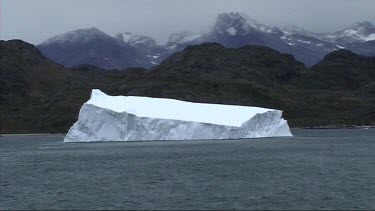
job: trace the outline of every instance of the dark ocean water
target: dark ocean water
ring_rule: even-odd
[[[270,138],[246,140],[194,141],[87,143],[62,143],[63,135],[0,136],[0,209],[188,209],[375,209],[375,129],[338,130],[293,130],[295,137],[289,138]]]

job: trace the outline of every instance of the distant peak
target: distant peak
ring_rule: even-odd
[[[367,21],[363,21],[361,22],[357,22],[348,27],[341,31],[343,31],[354,30],[360,32],[358,33],[363,33],[365,34],[369,32],[374,33],[375,33],[375,27],[371,22]]]
[[[256,31],[263,33],[279,34],[282,32],[278,28],[263,24],[243,13],[233,12],[227,13],[222,13],[217,16],[216,22],[215,26],[213,30],[217,33],[222,34],[227,34],[231,36],[236,35],[245,35],[251,32]]]
[[[90,40],[101,37],[102,38],[106,38],[111,37],[94,26],[93,28],[78,29],[70,31],[67,32],[59,35],[57,35],[43,42],[41,45],[47,45],[57,43],[57,44],[61,44],[74,43],[74,44],[87,42]]]
[[[333,33],[333,36],[340,39],[345,39],[347,43],[348,42],[356,42],[360,41],[361,42],[375,40],[375,27],[371,22],[367,21],[362,21],[364,22],[358,22],[342,30]]]
[[[374,26],[371,22],[367,21],[360,21],[362,22],[357,22],[352,25],[352,26],[357,27],[374,27]]]
[[[91,33],[105,33],[103,32],[97,28],[95,27],[90,27],[92,28],[87,28],[72,30],[65,33],[63,34],[76,34]]]
[[[95,27],[90,27],[92,28],[87,28],[86,30],[99,31],[101,31],[99,29]]]
[[[230,12],[228,13],[223,13],[219,14],[217,18],[224,18],[237,19],[241,19],[245,21],[247,20],[239,14],[241,13],[235,12]]]
[[[237,12],[231,12],[227,13],[222,13],[217,16],[217,22],[227,24],[232,24],[236,22],[240,22],[244,23],[250,21],[248,22],[254,23],[258,23],[253,19],[249,18],[249,17],[244,15]]]

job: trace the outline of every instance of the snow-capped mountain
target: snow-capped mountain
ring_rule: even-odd
[[[143,66],[145,62],[144,56],[138,52],[135,48],[108,35],[96,28],[89,28],[87,29],[81,29],[72,31],[59,35],[53,37],[49,39],[37,46],[46,57],[56,62],[64,65],[68,67],[72,67],[77,65],[86,64],[94,65],[101,68],[110,69],[124,69],[128,67],[136,67]]]
[[[285,31],[283,32],[283,36],[280,37],[285,43],[291,46],[296,46],[308,49],[322,55],[323,56],[328,53],[336,50],[344,48],[345,47],[335,44],[319,39],[317,34],[302,29],[301,31]]]
[[[236,35],[243,35],[241,36],[247,35],[251,33],[258,32],[262,33],[279,35],[282,33],[277,27],[273,27],[265,24],[262,24],[255,20],[251,18],[245,14],[231,12],[229,13],[223,13],[218,15],[213,31],[220,34],[228,34],[233,36]]]
[[[209,41],[220,43],[227,47],[241,47],[247,45],[260,45],[269,47],[284,53],[292,54],[298,60],[304,63],[308,66],[315,64],[321,60],[325,55],[333,51],[345,48],[366,55],[375,55],[375,49],[371,48],[372,44],[372,40],[375,40],[375,27],[369,22],[363,22],[357,23],[349,27],[334,33],[314,33],[297,26],[288,26],[281,29],[261,23],[243,14],[233,13],[227,13],[219,14],[215,24],[208,36]]]
[[[344,29],[335,32],[327,33],[316,33],[308,31],[300,27],[296,26],[292,26],[284,27],[283,31],[288,34],[296,34],[303,35],[316,38],[327,42],[334,43],[343,47],[349,44],[365,42],[375,40],[375,26],[370,22],[358,22]]]
[[[323,36],[322,39],[327,41],[332,42],[343,45],[348,45],[346,44],[365,42],[375,40],[375,26],[370,22],[365,21],[367,22],[359,22],[342,30],[332,33],[328,33]]]
[[[292,54],[298,60],[309,66],[316,64],[327,54],[338,49],[347,49],[363,55],[371,56],[375,55],[375,26],[369,22],[360,22],[339,31],[330,33],[317,33],[306,30],[300,27],[291,25],[280,29],[276,27],[261,23],[251,18],[244,14],[234,12],[224,13],[218,15],[214,24],[207,33],[197,33],[186,31],[171,34],[166,45],[158,45],[153,38],[143,35],[139,35],[128,32],[120,33],[112,37],[95,28],[75,30],[67,33],[50,38],[38,46],[44,55],[54,61],[69,67],[81,64],[89,64],[108,69],[114,68],[121,69],[132,66],[149,68],[158,65],[173,53],[183,50],[186,46],[200,44],[206,42],[216,42],[231,48],[237,48],[249,45],[259,45],[269,47],[282,53]]]
[[[66,33],[54,36],[55,37],[50,38],[43,42],[40,46],[45,46],[53,44],[66,45],[78,45],[76,44],[82,45],[86,44],[95,39],[107,39],[108,35],[98,29],[94,27],[93,28],[81,29],[70,31]]]
[[[227,47],[238,48],[247,45],[257,45],[266,46],[276,50],[282,53],[286,53],[294,55],[296,59],[304,63],[309,66],[318,62],[327,52],[315,49],[318,48],[322,48],[321,45],[328,45],[328,43],[322,43],[315,39],[306,37],[304,38],[291,36],[293,33],[284,32],[278,28],[261,23],[242,14],[238,13],[224,13],[218,15],[216,22],[210,33],[208,35],[208,40],[212,42],[217,42]]]
[[[326,54],[333,51],[340,49],[347,49],[360,54],[364,55],[371,56],[375,55],[375,50],[373,42],[375,42],[375,27],[372,23],[368,22],[358,22],[344,29],[340,30],[336,32],[328,33],[316,33],[308,31],[300,27],[296,26],[290,26],[283,28],[284,33],[285,35],[281,38],[289,44],[294,45],[297,43],[302,44],[300,43],[312,44],[308,47],[312,48],[315,44],[317,50],[319,46],[322,53]],[[314,39],[318,42],[311,42],[310,39]]]
[[[288,47],[280,38],[280,36],[282,33],[278,28],[258,23],[258,22],[239,13],[230,12],[232,13],[223,13],[218,15],[215,24],[210,32],[209,31],[208,38],[209,40],[220,43],[228,47],[240,47],[246,45],[261,45],[273,48],[280,51],[285,52]]]

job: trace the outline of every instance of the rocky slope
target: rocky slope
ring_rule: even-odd
[[[88,98],[92,88],[98,88],[109,94],[116,95],[133,95],[172,98],[196,102],[248,105],[282,109],[291,126],[354,125],[375,125],[375,87],[374,82],[375,58],[361,56],[345,50],[336,51],[328,55],[318,64],[309,69],[288,54],[282,54],[267,47],[255,46],[246,46],[236,49],[226,48],[218,43],[205,43],[201,45],[188,46],[185,50],[174,54],[158,66],[148,71],[141,69],[129,69],[125,71],[104,71],[89,65],[69,69],[48,60],[33,46],[21,41],[0,41],[0,48],[0,122],[0,133],[43,132],[66,132],[76,119],[80,107]]]

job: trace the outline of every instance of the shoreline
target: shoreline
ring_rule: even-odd
[[[335,126],[332,125],[328,126],[320,126],[302,127],[297,127],[289,128],[293,130],[312,129],[353,129],[371,129],[375,128],[375,126],[362,125],[358,126],[353,125],[347,126]],[[67,134],[65,133],[7,133],[1,134],[0,132],[0,137],[3,136],[22,136],[26,135],[29,136],[33,136],[44,135],[42,136],[51,135],[59,135],[64,136]]]
[[[347,125],[339,126],[332,125],[329,125],[325,126],[318,126],[302,127],[294,127],[289,129],[364,129],[375,128],[375,126],[369,125],[351,125],[345,126]]]
[[[37,136],[44,135],[42,136],[51,135],[61,135],[65,136],[67,134],[65,133],[6,133],[4,134],[0,134],[0,138],[2,136],[22,136],[20,135],[25,136],[23,135],[32,136]]]

